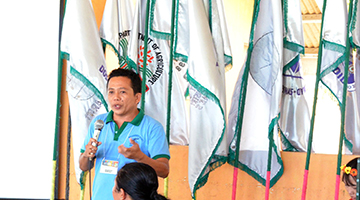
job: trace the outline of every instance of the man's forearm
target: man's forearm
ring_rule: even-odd
[[[86,171],[90,170],[93,166],[93,162],[90,161],[88,157],[84,156],[83,152],[80,156],[79,161],[79,166],[82,171]],[[91,165],[91,166],[88,165],[92,164]],[[91,162],[90,164],[88,163]]]
[[[159,158],[155,160],[146,156],[141,159],[137,161],[140,162],[150,165],[156,172],[158,176],[162,178],[166,178],[168,176],[169,172],[169,160],[166,158]]]

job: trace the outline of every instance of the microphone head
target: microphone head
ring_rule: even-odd
[[[103,128],[104,124],[104,122],[103,121],[99,119],[100,120],[95,121],[94,125],[94,129],[97,130],[101,130]]]

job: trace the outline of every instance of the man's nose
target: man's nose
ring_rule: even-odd
[[[119,92],[116,92],[114,96],[114,100],[119,101],[121,98],[121,96]]]

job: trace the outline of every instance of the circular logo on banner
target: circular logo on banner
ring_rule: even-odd
[[[147,46],[147,52],[144,51],[144,35],[139,33],[139,40],[140,44],[138,54],[138,62],[137,64],[139,69],[138,70],[141,77],[143,76],[144,63],[145,55],[146,57],[146,79],[147,85],[146,83],[147,90],[148,92],[149,86],[153,85],[160,79],[163,74],[164,68],[164,60],[163,56],[162,51],[159,44],[153,39],[149,37],[148,39]]]

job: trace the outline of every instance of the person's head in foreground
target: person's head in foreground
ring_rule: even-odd
[[[119,170],[115,179],[115,184],[113,188],[113,194],[114,200],[168,200],[165,197],[157,193],[158,186],[159,186],[158,182],[158,178],[156,173],[154,169],[150,166],[146,164],[142,163],[135,162],[133,163],[129,163],[125,165]]]
[[[346,190],[347,190],[352,200],[355,200],[356,198],[356,192],[357,186],[356,182],[358,170],[357,172],[357,159],[359,158],[354,158],[345,165],[341,166],[341,170],[343,171],[342,181],[344,182]]]

